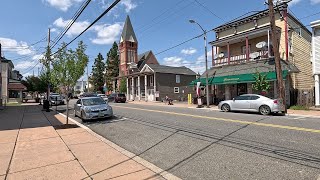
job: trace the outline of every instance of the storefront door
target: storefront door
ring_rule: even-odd
[[[239,83],[241,84],[237,84],[237,95],[247,94],[247,83]]]

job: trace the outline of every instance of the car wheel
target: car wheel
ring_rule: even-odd
[[[81,112],[81,116],[82,122],[86,122],[86,119],[84,117],[83,112]]]
[[[224,104],[221,106],[221,110],[225,112],[229,112],[230,110],[230,106],[228,104]]]
[[[268,115],[272,112],[271,111],[270,107],[266,105],[262,105],[259,109],[260,114],[264,115]]]

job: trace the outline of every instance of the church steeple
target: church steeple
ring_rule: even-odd
[[[123,29],[121,36],[120,42],[124,41],[137,42],[137,39],[134,32],[130,19],[131,18],[127,15],[125,23]]]
[[[129,16],[127,16],[126,19],[121,36],[119,46],[120,56],[119,71],[120,69],[119,75],[126,75],[130,73],[129,65],[136,64],[138,63],[138,57],[137,53],[138,47],[138,42],[131,23]]]

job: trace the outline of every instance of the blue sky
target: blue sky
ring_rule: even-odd
[[[92,28],[83,35],[78,40],[83,40],[88,47],[87,52],[90,58],[89,67],[91,67],[95,58],[99,52],[105,57],[111,46],[114,41],[118,42],[126,15],[130,16],[139,44],[138,52],[142,53],[149,50],[152,50],[161,64],[179,66],[184,65],[191,68],[195,71],[200,73],[204,71],[204,43],[202,38],[195,39],[178,47],[157,55],[159,52],[202,33],[201,29],[194,24],[188,22],[189,19],[193,19],[203,26],[204,29],[209,30],[223,23],[250,11],[262,10],[267,8],[263,0],[226,0],[222,1],[202,0],[122,0],[113,10],[104,17]],[[48,28],[52,29],[51,38],[53,41],[72,17],[84,0],[35,0],[31,1],[19,0],[5,0],[1,2],[1,8],[0,15],[1,19],[0,34],[0,41],[3,47],[3,53],[7,59],[11,59],[15,65],[15,69],[19,70],[25,76],[32,74],[33,70],[36,76],[39,68],[41,70],[42,65],[37,63],[40,56],[44,50]],[[68,42],[85,28],[111,4],[114,0],[92,0],[92,1],[59,44],[63,41]],[[307,26],[312,21],[320,19],[320,13],[306,18],[305,17],[320,12],[320,0],[293,0],[288,8]],[[214,40],[214,32],[208,33],[208,41]],[[74,48],[78,41],[76,41],[69,47]]]

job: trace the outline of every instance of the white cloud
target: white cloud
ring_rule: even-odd
[[[33,56],[32,59],[33,60],[38,60],[43,58],[45,56],[42,54],[37,54]]]
[[[86,28],[91,24],[87,21],[81,21],[79,22],[74,22],[70,29],[68,30],[66,34],[70,37],[74,35],[78,35],[79,34]],[[64,28],[67,24],[71,22],[73,20],[63,20],[63,18],[59,17],[61,18],[56,19],[53,23],[53,25],[57,27],[58,28]]]
[[[19,42],[13,39],[7,38],[1,38],[0,36],[0,42],[2,45],[3,51],[12,52],[16,53],[20,55],[26,55],[34,53],[33,47],[28,46],[28,44],[26,42],[22,41]]]
[[[289,4],[289,6],[292,6],[300,2],[302,0],[292,0]]]
[[[167,57],[162,60],[164,61],[163,63],[164,65],[177,67],[184,66],[190,68],[192,70],[197,73],[199,72],[201,75],[205,70],[205,63],[197,60],[196,62],[183,59],[182,57],[173,56],[171,57]]]
[[[95,38],[91,39],[92,43],[97,44],[111,44],[115,41],[117,41],[119,40],[119,36],[122,30],[122,23],[114,23],[116,24],[109,25],[103,24],[105,25],[98,25],[94,26],[93,30],[97,33],[97,37]]]
[[[97,44],[112,44],[113,42],[118,40],[122,30],[123,23],[119,23],[112,24],[108,24],[94,25],[87,31],[92,31],[96,33],[96,37],[90,39],[92,43]],[[66,34],[70,37],[76,35],[80,34],[83,30],[89,26],[91,24],[87,21],[80,21],[78,22],[74,22],[74,23],[71,27]],[[61,29],[65,27],[67,24],[71,22],[71,20],[64,20],[64,19],[60,17],[53,22],[53,25],[57,28]]]
[[[19,62],[15,64],[15,69],[20,71],[25,70],[29,68],[36,67],[40,67],[41,65],[42,64],[38,63],[38,61],[19,61]]]
[[[136,8],[137,6],[137,4],[133,2],[131,1],[133,0],[123,0],[119,2],[121,3],[120,4],[125,6],[125,11],[128,13],[132,10]]]
[[[197,52],[198,51],[194,48],[191,47],[187,49],[183,49],[182,48],[181,53],[187,55],[191,55]]]
[[[51,6],[52,6],[65,12],[66,11],[72,6],[75,4],[76,4],[82,1],[83,0],[43,0],[46,2]]]

